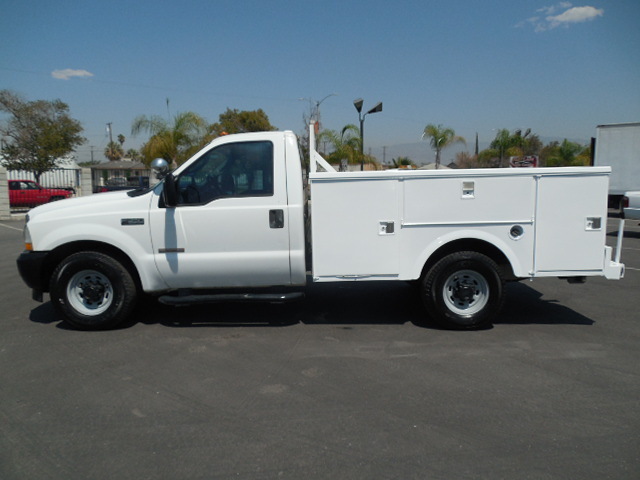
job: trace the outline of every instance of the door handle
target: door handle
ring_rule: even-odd
[[[275,229],[284,228],[284,211],[281,209],[269,210],[269,222],[270,228]]]

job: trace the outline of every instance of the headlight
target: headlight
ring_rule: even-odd
[[[25,249],[28,251],[33,251],[33,246],[28,226],[26,223],[23,230],[23,237],[25,245]]]

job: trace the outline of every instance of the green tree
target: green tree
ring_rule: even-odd
[[[537,135],[531,133],[530,128],[523,132],[521,129],[517,129],[512,133],[507,129],[500,129],[491,143],[490,148],[479,153],[478,158],[479,165],[490,167],[501,167],[506,166],[506,160],[510,157],[514,156],[535,155],[539,155],[543,147],[542,143]]]
[[[543,156],[544,164],[549,167],[562,166],[574,166],[587,165],[589,160],[588,151],[589,153],[589,147],[585,147],[577,143],[571,142],[566,139],[564,139],[562,143],[556,142],[552,142],[543,149]]]
[[[490,149],[497,151],[499,155],[499,166],[503,166],[504,158],[510,154],[508,153],[514,153],[509,151],[513,144],[513,140],[510,131],[507,129],[501,129],[497,132],[496,136],[490,145]]]
[[[578,153],[574,161],[574,165],[579,166],[587,166],[591,165],[592,157],[591,147],[592,146],[588,145],[583,147],[582,151]]]
[[[107,146],[104,151],[105,157],[110,161],[116,161],[122,159],[124,155],[124,152],[121,144],[114,142],[109,142]]]
[[[0,90],[0,111],[10,114],[9,119],[0,126],[0,134],[4,139],[2,146],[2,154],[4,158],[4,165],[7,169],[31,171],[38,183],[42,174],[57,167],[56,160],[70,153],[86,140],[81,136],[82,127],[78,121],[70,117],[68,105],[60,100],[47,101],[43,100],[27,101],[9,90]]]
[[[499,162],[498,166],[506,166],[506,159],[513,156],[521,156],[525,154],[525,150],[530,151],[527,138],[530,134],[530,130],[527,130],[523,136],[521,130],[515,130],[513,134],[507,129],[500,129],[495,138],[490,145],[490,148],[498,152],[499,156]],[[533,152],[529,154],[534,154]]]
[[[403,156],[405,157],[399,157],[395,159],[392,159],[392,164],[394,168],[399,168],[405,166],[412,167],[412,168],[416,166],[416,165],[409,157]]]
[[[500,159],[501,151],[494,149],[490,148],[484,150],[480,152],[477,159],[479,167],[484,168],[493,168],[500,167],[501,160]]]
[[[519,129],[516,129],[513,135],[514,139],[513,143],[520,151],[520,155],[538,155],[543,146],[537,134],[531,134],[531,129],[527,129],[524,133]]]
[[[261,109],[250,111],[240,111],[236,109],[232,110],[228,108],[225,112],[219,115],[219,121],[213,124],[208,127],[208,139],[211,140],[222,135],[251,132],[268,131],[273,131],[278,129],[270,124],[267,114]]]
[[[134,149],[128,149],[125,154],[125,156],[133,161],[140,161],[144,160],[144,158],[140,152],[138,150]]]
[[[79,162],[78,161],[78,166],[87,168],[92,166],[99,165],[101,162],[97,160],[89,160],[91,161]]]
[[[182,112],[175,116],[171,124],[160,116],[148,116],[142,115],[137,117],[132,124],[132,135],[136,135],[144,131],[151,135],[150,139],[140,148],[146,163],[158,157],[163,158],[175,166],[183,163],[201,147],[206,130],[206,121],[200,116],[192,112]]]
[[[424,129],[422,138],[428,138],[431,146],[436,151],[436,169],[439,168],[441,161],[441,151],[446,148],[456,143],[462,143],[466,145],[465,139],[461,136],[457,136],[452,128],[444,127],[441,125],[428,124]]]

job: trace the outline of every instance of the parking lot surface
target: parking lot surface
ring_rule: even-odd
[[[56,318],[49,303],[36,303],[16,273],[15,260],[22,249],[21,221],[0,221],[0,306],[0,479],[17,479],[443,479],[639,479],[640,473],[640,227],[635,221],[627,224],[622,258],[628,268],[623,281],[590,278],[585,285],[572,285],[554,278],[509,284],[506,306],[492,329],[458,333],[417,325],[424,314],[412,287],[400,283],[311,285],[306,300],[296,307],[220,305],[170,309],[150,302],[140,306],[131,325],[108,332],[74,332]],[[609,231],[615,230],[616,219],[610,218]]]

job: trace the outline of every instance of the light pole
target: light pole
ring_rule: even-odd
[[[371,109],[362,115],[363,98],[359,98],[353,102],[359,116],[360,130],[360,143],[361,165],[361,171],[365,170],[364,169],[364,145],[363,141],[364,135],[364,120],[367,115],[373,113],[382,112],[382,102],[379,102]]]
[[[330,97],[338,95],[334,93],[331,93],[319,101],[316,102],[316,107],[315,111],[316,117],[317,122],[320,123],[320,106],[324,101]]]
[[[331,93],[320,100],[316,101],[310,98],[299,98],[299,100],[308,100],[311,106],[310,111],[310,120],[315,120],[319,129],[320,119],[320,106],[327,98],[338,95],[334,93]]]

